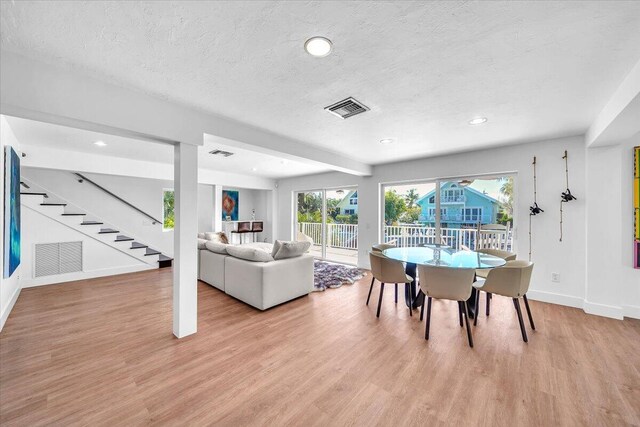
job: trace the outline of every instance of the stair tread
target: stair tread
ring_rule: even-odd
[[[137,242],[133,242],[130,248],[131,249],[137,249],[148,248],[148,245],[145,245]]]
[[[166,256],[160,253],[158,262],[163,261],[172,261],[173,259],[173,258]]]
[[[145,256],[160,255],[161,255],[161,252],[153,249],[151,248],[147,248],[146,251]]]
[[[42,203],[39,205],[44,206],[67,206],[67,204],[65,203]]]
[[[43,192],[22,192],[19,194],[24,195],[33,195],[42,196],[46,196],[47,194]]]
[[[85,221],[80,224],[81,225],[100,225],[104,224],[103,222],[95,221]]]
[[[115,240],[116,242],[123,241],[133,241],[134,239],[130,237],[123,235],[118,235]]]
[[[60,215],[64,216],[83,216],[88,215],[85,213],[64,213]]]
[[[101,229],[98,234],[104,234],[119,233],[119,230],[118,230],[107,228],[103,229]]]

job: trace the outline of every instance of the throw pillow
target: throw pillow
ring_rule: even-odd
[[[289,258],[298,257],[302,255],[310,249],[311,243],[307,241],[306,242],[284,241],[276,241],[276,244],[274,244],[274,248],[279,242],[280,248],[273,257],[276,260]]]
[[[277,239],[273,245],[273,248],[271,254],[274,258],[274,260],[276,256],[281,247],[283,242]]]
[[[257,248],[253,247],[247,247],[243,245],[238,246],[228,245],[227,250],[228,254],[234,257],[250,261],[257,262],[269,262],[274,260],[274,259],[269,252],[262,249]]]
[[[205,239],[205,233],[203,232],[199,232],[197,237],[199,238],[197,239]]]
[[[215,242],[220,243],[228,244],[229,242],[227,237],[225,233],[223,232],[206,232],[203,237],[207,240]]]
[[[198,249],[205,249],[205,245],[207,241],[208,240],[206,240],[202,238],[198,238]]]
[[[227,248],[229,245],[222,243],[211,241],[206,241],[205,246],[206,248],[212,252],[220,254],[224,254],[226,255],[228,253]]]

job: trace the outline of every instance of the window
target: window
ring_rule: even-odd
[[[358,195],[356,191],[350,198],[350,202],[349,200],[350,205],[357,205],[358,203]]]
[[[430,219],[434,219],[435,218],[436,210],[435,208],[429,208],[428,211],[428,215]],[[441,219],[445,219],[447,216],[447,208],[442,208],[440,209],[441,215]]]
[[[175,195],[173,189],[163,189],[163,231],[168,231],[174,229],[174,219],[175,221],[174,212],[174,207]]]
[[[432,181],[417,181],[413,183],[398,183],[384,184],[382,188],[384,200],[381,210],[384,215],[384,223],[380,225],[380,240],[386,242],[394,241],[398,246],[416,246],[438,242],[449,245],[455,249],[476,247],[478,224],[501,224],[513,231],[514,176],[509,175],[452,178]],[[509,249],[513,247],[513,233],[509,231],[500,249]],[[440,208],[439,222],[435,216]]]
[[[353,209],[346,209],[344,210],[345,214],[346,215],[350,215],[355,214],[355,210]]]
[[[452,188],[442,190],[441,195],[441,203],[447,203],[464,202],[465,198],[464,197],[464,189],[453,188],[453,185]]]
[[[463,212],[463,221],[470,222],[477,222],[482,221],[482,208],[476,208],[478,207],[474,208],[465,208]]]

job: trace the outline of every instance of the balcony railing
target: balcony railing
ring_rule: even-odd
[[[466,200],[466,196],[462,195],[450,196],[441,195],[441,203],[464,203]]]
[[[441,214],[441,222],[457,222],[473,224],[482,223],[491,223],[495,220],[489,215],[473,215],[469,214],[465,215],[461,214]],[[429,215],[426,220],[429,221],[435,221],[435,215]]]
[[[401,225],[397,226],[384,226],[384,242],[396,241],[397,246],[410,247],[437,243],[435,227],[429,227],[418,225]],[[329,223],[327,227],[327,242],[329,247],[357,250],[358,224],[341,224]],[[477,241],[477,228],[441,228],[441,241],[457,250],[465,247],[474,249]],[[322,223],[298,223],[299,231],[312,238],[315,245],[320,245],[322,241]],[[512,232],[502,244],[506,250],[510,250],[512,246]]]
[[[357,250],[358,232],[358,224],[343,224],[329,223],[327,226],[327,242],[329,247]],[[299,223],[299,231],[312,238],[315,244],[318,245],[322,243],[322,224],[318,223]]]

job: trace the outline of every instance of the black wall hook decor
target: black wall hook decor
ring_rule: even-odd
[[[563,203],[567,203],[573,200],[578,200],[571,192],[569,188],[568,162],[568,153],[566,149],[562,158],[565,160],[565,167],[566,187],[566,191],[561,193],[560,212],[560,237],[559,241],[562,242],[563,238]]]
[[[537,160],[534,155],[532,164],[533,168],[533,173],[534,195],[534,204],[530,206],[529,225],[529,261],[531,261],[532,255],[532,217],[544,212],[544,210],[538,206],[537,199],[537,179],[536,168]]]

